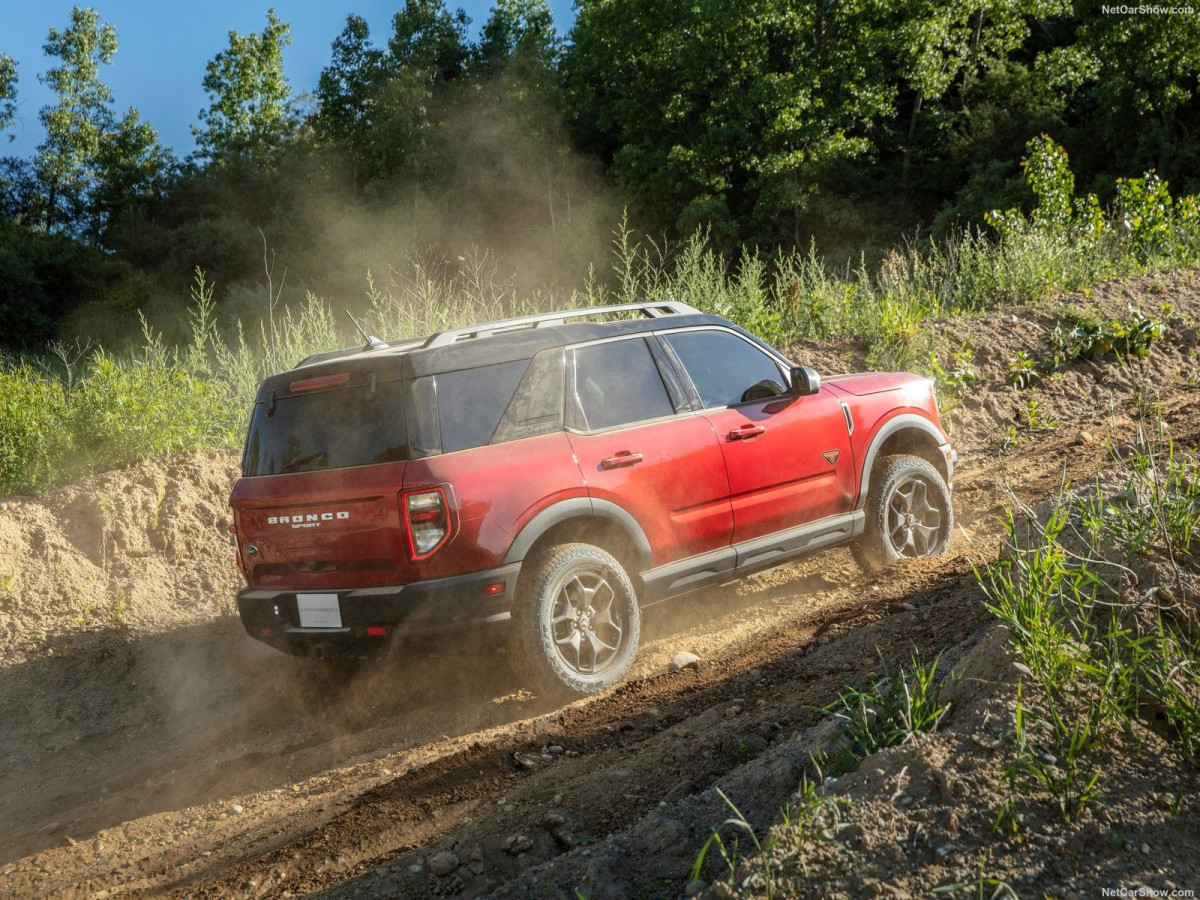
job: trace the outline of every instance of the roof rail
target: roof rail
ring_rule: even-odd
[[[488,337],[496,333],[521,328],[550,327],[563,324],[570,319],[630,311],[637,311],[650,318],[657,318],[665,315],[698,314],[699,310],[677,300],[647,303],[632,303],[554,312],[520,317],[440,332],[430,336],[420,348],[425,349],[453,344],[461,340]]]

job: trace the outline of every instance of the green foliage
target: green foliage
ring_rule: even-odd
[[[935,731],[948,706],[939,703],[941,683],[937,676],[938,659],[927,665],[914,656],[907,668],[895,673],[889,673],[885,664],[883,678],[864,690],[848,686],[842,688],[837,698],[827,709],[830,715],[842,724],[841,749],[848,758],[847,768],[853,768],[862,760],[882,749],[911,741],[918,733]]]
[[[1077,359],[1090,360],[1107,352],[1111,352],[1122,358],[1134,357],[1141,358],[1147,357],[1153,344],[1165,335],[1165,327],[1161,321],[1130,306],[1127,320],[1110,319],[1104,322],[1088,321],[1082,322],[1068,333],[1057,326],[1054,336],[1056,348]]]
[[[1009,384],[1020,390],[1030,387],[1039,377],[1036,360],[1031,357],[1028,351],[1020,350],[1007,362],[1006,379]]]
[[[17,109],[17,86],[18,76],[16,63],[11,57],[0,51],[0,133],[4,132],[12,122],[16,115]]]
[[[47,378],[27,365],[4,365],[4,360],[0,358],[0,495],[24,491],[39,491],[51,485],[60,477],[56,471],[57,463],[71,453],[70,434],[65,421],[65,400],[63,388],[57,381]]]
[[[265,162],[278,154],[292,137],[299,122],[293,103],[292,92],[284,72],[283,51],[290,43],[290,26],[280,21],[272,8],[267,11],[267,24],[261,32],[242,35],[230,30],[228,48],[220,52],[207,64],[202,86],[210,98],[209,106],[199,114],[202,127],[193,126],[199,155],[212,162],[225,163],[233,159]]]
[[[827,7],[787,6],[768,0],[740,3],[718,0],[692,5],[652,0],[615,4],[589,0],[579,5],[568,74],[570,101],[577,128],[598,143],[614,147],[612,171],[658,219],[686,234],[705,226],[720,240],[799,238],[800,217],[815,193],[818,174],[831,165],[865,156],[872,149],[867,130],[889,112],[896,91],[880,71],[884,50],[881,32],[871,25],[872,5],[858,2]]]

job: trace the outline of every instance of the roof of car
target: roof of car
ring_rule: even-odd
[[[377,342],[363,346],[314,354],[292,369],[268,378],[260,390],[260,397],[273,390],[282,395],[298,374],[319,377],[329,370],[377,374],[381,381],[404,379],[527,359],[544,350],[582,342],[682,327],[715,324],[730,325],[726,320],[673,302],[654,307],[667,310],[644,318],[609,321],[586,320],[586,316],[643,308],[652,305],[642,304],[579,310],[503,321],[440,333],[421,339],[389,343]]]

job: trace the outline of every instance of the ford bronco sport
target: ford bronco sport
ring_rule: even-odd
[[[941,427],[931,381],[913,375],[873,373],[820,378],[734,325],[679,303],[665,302],[595,308],[512,319],[389,344],[370,337],[365,347],[316,354],[262,384],[252,411],[241,476],[231,497],[237,557],[248,584],[237,599],[247,633],[281,650],[311,656],[372,655],[395,636],[503,622],[516,661],[536,689],[587,695],[615,684],[628,671],[638,645],[641,606],[740,577],[848,541],[859,563],[872,570],[904,557],[930,557],[945,552],[952,533],[951,481],[955,456]]]

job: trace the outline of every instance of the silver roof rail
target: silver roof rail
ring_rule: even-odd
[[[451,345],[461,340],[488,337],[494,334],[520,328],[550,327],[565,324],[565,320],[630,311],[637,311],[650,318],[657,318],[666,315],[699,314],[699,310],[677,300],[648,303],[632,303],[554,312],[520,317],[440,332],[432,335],[421,345],[421,349]]]

